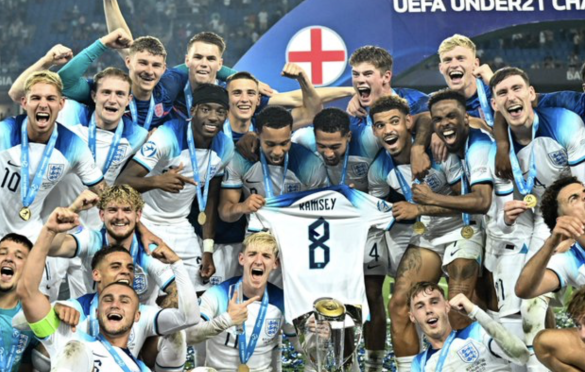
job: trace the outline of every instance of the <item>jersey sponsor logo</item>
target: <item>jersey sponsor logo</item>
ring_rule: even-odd
[[[62,175],[63,174],[64,166],[63,164],[50,164],[48,165],[47,174],[47,179],[52,182],[54,182],[58,180]]]
[[[287,46],[286,51],[287,62],[293,62],[299,64],[309,75],[312,82],[315,86],[319,86],[328,85],[335,82],[344,72],[347,64],[347,49],[344,40],[334,31],[326,27],[320,26],[310,26],[300,30],[292,37]]]
[[[265,333],[267,337],[272,338],[276,335],[280,328],[280,322],[278,318],[272,318],[270,319],[266,319],[264,329],[265,329]]]
[[[286,183],[284,186],[283,194],[284,193],[291,193],[300,192],[301,190],[301,184],[299,183]]]
[[[255,180],[251,178],[249,178],[244,181],[249,184],[258,183],[263,182],[259,180]],[[227,177],[227,172],[226,175]]]
[[[457,353],[463,362],[469,363],[473,363],[479,359],[479,351],[471,341],[470,341],[466,344],[463,347],[457,351]]]
[[[12,161],[10,160],[8,160],[8,164],[11,166],[13,166],[19,168],[20,168],[20,166],[16,164],[12,163]]]
[[[148,141],[147,143],[142,146],[141,150],[141,154],[146,157],[152,157],[156,154],[157,150],[157,148],[156,144],[152,141]]]
[[[561,167],[561,166],[565,166],[568,164],[568,160],[566,152],[562,150],[552,152],[548,153],[548,156],[554,165]]]
[[[117,149],[112,161],[112,163],[119,163],[123,161],[125,157],[128,147],[129,146],[124,145],[120,145]]]
[[[387,202],[383,200],[379,200],[377,204],[377,206],[378,210],[385,213],[391,211],[392,209],[392,208]]]
[[[367,267],[368,270],[370,270],[378,267],[382,265],[379,264],[374,264],[376,265],[368,264]]]
[[[354,178],[359,178],[367,176],[368,171],[368,167],[369,168],[367,163],[362,162],[354,164],[350,167],[351,171],[351,176]]]
[[[148,280],[145,272],[142,267],[136,265],[134,271],[134,276],[135,274],[133,285],[134,290],[136,291],[139,296],[145,293],[148,288]]]
[[[155,115],[159,118],[163,116],[164,114],[164,108],[162,103],[159,103],[155,105],[155,109],[154,111]]]

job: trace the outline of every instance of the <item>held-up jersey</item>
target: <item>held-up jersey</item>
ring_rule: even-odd
[[[38,342],[31,330],[26,331],[20,331],[16,353],[12,367],[8,372],[18,372],[21,362],[30,363],[30,353],[38,344]],[[11,351],[13,336],[12,318],[21,310],[20,301],[15,308],[9,309],[0,309],[0,330],[4,343],[0,345],[5,358],[6,358]]]
[[[0,163],[1,167],[0,184],[0,208],[3,212],[0,218],[0,235],[4,236],[8,233],[19,233],[35,241],[42,227],[41,212],[45,200],[50,191],[69,173],[75,173],[81,180],[85,186],[90,187],[99,183],[104,179],[101,170],[97,168],[87,145],[76,135],[64,126],[57,123],[58,137],[53,151],[49,160],[46,172],[34,201],[30,207],[32,215],[30,221],[23,221],[19,216],[19,212],[22,207],[21,194],[21,124],[27,115],[22,115],[0,122]],[[28,178],[31,182],[42,158],[46,145],[38,143],[29,142],[29,149],[30,161]]]
[[[139,296],[140,302],[144,304],[155,305],[159,293],[159,289],[163,291],[175,280],[175,276],[170,266],[158,260],[147,254],[144,249],[136,232],[133,239],[133,247],[137,247],[136,257],[133,257],[135,266],[133,287]],[[106,234],[105,230],[98,231],[80,227],[71,235],[77,243],[77,249],[74,257],[78,257],[81,259],[83,276],[85,283],[85,293],[92,293],[96,291],[96,283],[94,283],[92,275],[91,262],[94,255],[103,247],[108,245]]]
[[[363,279],[363,265],[364,249],[370,228],[388,229],[394,220],[388,203],[344,185],[340,185],[322,189],[293,194],[287,194],[265,200],[267,204],[252,216],[249,227],[250,231],[270,230],[277,240],[280,247],[285,297],[286,319],[290,324],[294,318],[313,310],[313,301],[322,297],[332,297],[346,304],[361,305],[364,322],[369,314]]]
[[[346,178],[344,182],[348,185],[353,184],[355,189],[366,192],[368,188],[367,175],[370,164],[376,155],[379,145],[376,138],[373,133],[372,127],[368,126],[352,124],[350,128],[352,135],[348,149],[349,155]],[[303,128],[294,132],[292,140],[314,152],[318,156],[315,133],[313,128]],[[338,165],[334,166],[330,166],[324,163],[326,168],[329,182],[330,185],[337,185],[341,182],[344,159],[343,155]]]
[[[457,332],[455,337],[446,356],[442,370],[446,372],[461,372],[465,371],[474,372],[487,372],[510,371],[510,367],[508,362],[505,358],[505,354],[492,338],[481,326],[478,322],[473,322],[471,325]],[[411,368],[412,372],[428,372],[435,371],[441,350],[436,350],[429,348],[429,349],[417,355],[413,361]]]
[[[254,353],[247,363],[251,370],[268,371],[272,360],[272,351],[279,346],[279,331],[284,327],[289,336],[295,335],[291,325],[284,325],[284,307],[283,290],[268,282],[267,287],[269,299],[265,320],[262,326]],[[235,371],[240,363],[238,350],[239,338],[235,331],[233,326],[218,335],[208,340],[206,345],[207,349],[207,356],[206,365],[221,371]],[[208,290],[201,298],[201,316],[207,321],[227,312],[229,301],[229,287],[239,281],[240,277],[234,277]],[[260,309],[261,301],[256,301],[248,306],[248,318],[245,323],[246,327],[246,338],[249,344]],[[244,301],[248,299],[244,297]]]
[[[551,258],[547,266],[547,269],[551,270],[556,274],[559,279],[561,288],[566,288],[569,284],[575,288],[579,288],[585,285],[585,250],[581,247],[579,243],[575,243],[568,251],[562,253],[554,254]]]
[[[393,202],[406,201],[396,174],[396,166],[388,152],[381,149],[371,166],[368,176],[369,186],[369,193],[377,198]],[[456,155],[450,153],[446,161],[438,164],[433,159],[431,167],[424,181],[434,193],[445,195],[453,195],[451,187],[461,181],[462,173],[461,163]],[[451,242],[460,238],[459,229],[463,226],[461,215],[441,217],[424,216],[420,219],[428,229],[427,234],[433,238],[433,242],[437,244]],[[398,169],[411,189],[413,185],[411,168],[410,164],[397,165]]]
[[[314,189],[327,185],[327,176],[325,168],[319,158],[310,151],[300,145],[293,143],[288,153],[289,159],[288,167],[284,184],[284,190],[281,189],[283,178],[283,166],[280,166],[268,164],[274,195],[297,192]],[[245,198],[254,193],[264,196],[266,196],[262,166],[260,161],[254,162],[247,160],[238,152],[236,152],[227,167],[224,178],[222,182],[222,188],[243,189],[243,194]]]
[[[181,173],[185,177],[193,178],[193,169],[187,139],[188,122],[177,119],[168,122],[157,130],[142,147],[133,159],[149,171],[147,177],[160,175],[183,164],[184,168]],[[145,205],[142,217],[154,223],[171,224],[186,222],[196,193],[195,185],[185,184],[184,188],[177,194],[170,193],[159,189],[153,189],[143,194]],[[196,149],[197,163],[199,170],[200,183],[199,187],[203,187],[207,179],[223,175],[223,169],[232,157],[234,148],[233,142],[220,131],[214,138],[210,149]],[[207,174],[208,165],[211,160],[210,174]]]

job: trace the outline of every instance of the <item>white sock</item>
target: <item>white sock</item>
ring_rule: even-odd
[[[366,350],[365,353],[364,366],[365,364],[365,372],[381,372],[383,369],[383,362],[385,355],[385,350]]]
[[[396,357],[396,360],[397,372],[410,372],[412,363],[416,355],[412,355],[414,356],[400,357]]]

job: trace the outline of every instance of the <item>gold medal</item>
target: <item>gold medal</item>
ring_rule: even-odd
[[[205,212],[200,212],[197,219],[198,223],[202,226],[206,223],[206,216]]]
[[[471,226],[467,225],[468,226],[464,226],[461,230],[461,236],[466,239],[468,239],[472,238],[474,234],[474,230]]]
[[[524,197],[523,201],[527,203],[527,206],[528,208],[532,208],[536,207],[538,200],[536,196],[532,194],[528,194]]]
[[[249,372],[250,370],[250,368],[245,364],[240,364],[238,368],[238,372]]]
[[[420,235],[424,234],[426,231],[426,227],[424,223],[420,221],[416,221],[413,226],[413,230],[415,234]]]
[[[31,218],[31,212],[29,208],[27,207],[23,207],[19,212],[19,216],[20,216],[22,220],[27,221]]]

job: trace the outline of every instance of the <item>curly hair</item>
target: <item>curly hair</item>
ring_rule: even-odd
[[[140,193],[128,185],[117,185],[109,187],[101,194],[100,200],[97,207],[101,210],[105,209],[110,202],[128,204],[136,211],[141,211],[144,205],[143,199]]]

